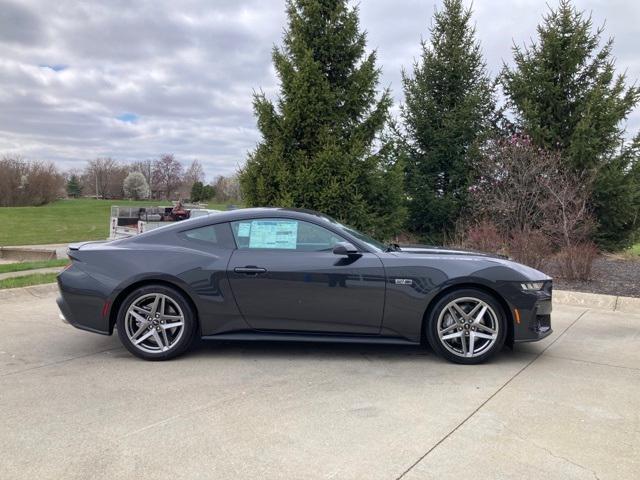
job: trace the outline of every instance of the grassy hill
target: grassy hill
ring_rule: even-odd
[[[119,206],[134,205],[170,205],[170,202],[154,200],[150,201],[105,200],[85,199],[68,199],[37,207],[6,207],[0,208],[0,246],[15,245],[31,245],[55,243],[68,243],[76,241],[107,239],[109,231],[110,206],[115,205]],[[217,204],[209,204],[209,208],[225,210],[226,206]]]

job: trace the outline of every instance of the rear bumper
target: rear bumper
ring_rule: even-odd
[[[57,298],[56,302],[60,310],[60,314],[59,317],[62,322],[69,324],[79,329],[106,335],[110,335],[111,333],[108,328],[105,328],[108,323],[95,319],[91,319],[87,321],[86,317],[80,321],[77,316],[73,314],[62,295]]]
[[[76,269],[69,269],[62,272],[57,278],[60,294],[56,301],[64,321],[79,329],[107,335],[111,334],[108,312],[104,309],[107,298],[100,291],[96,281],[91,277]]]

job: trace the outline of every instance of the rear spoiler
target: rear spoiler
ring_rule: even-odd
[[[77,243],[71,244],[68,245],[68,249],[72,251],[76,251],[80,250],[83,246],[90,244],[102,243],[106,243],[106,241],[102,241],[98,240],[100,241],[90,241]]]

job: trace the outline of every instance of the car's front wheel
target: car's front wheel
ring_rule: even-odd
[[[147,285],[135,290],[128,295],[120,307],[116,323],[119,338],[125,347],[132,353],[141,358],[149,360],[165,360],[173,358],[186,351],[192,342],[196,329],[196,325],[194,313],[188,301],[181,293],[174,289],[163,285]]]
[[[460,289],[449,293],[439,300],[432,310],[426,326],[428,342],[435,351],[450,361],[465,364],[475,364],[483,362],[501,349],[505,341],[507,328],[505,315],[502,308],[495,298],[480,290],[474,289]]]

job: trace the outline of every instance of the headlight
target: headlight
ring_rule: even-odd
[[[525,291],[537,291],[542,290],[544,286],[544,282],[530,282],[526,283],[521,283],[521,288]]]

